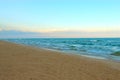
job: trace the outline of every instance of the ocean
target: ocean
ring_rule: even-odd
[[[19,43],[17,44],[22,44],[32,46],[43,48],[45,48],[55,50],[62,51],[68,53],[72,53],[81,55],[91,57],[105,59],[117,60],[117,61],[119,60],[120,62],[120,56],[115,56],[110,54],[120,51],[120,38],[27,38],[29,39],[25,38],[27,39],[17,38],[19,39],[2,39],[10,42]]]

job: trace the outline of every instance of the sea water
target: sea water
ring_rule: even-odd
[[[85,55],[86,56],[90,56],[98,58],[99,57],[107,59],[120,60],[120,57],[118,56],[111,55],[111,54],[116,52],[119,51],[120,51],[120,38],[30,38],[28,39],[4,39],[4,40],[17,43],[22,44],[33,46],[45,48],[56,50],[64,51],[67,52],[71,52],[75,54]]]

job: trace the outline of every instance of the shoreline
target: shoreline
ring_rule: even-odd
[[[47,48],[39,47],[33,46],[22,44],[12,42],[6,41],[2,41],[5,42],[6,42],[19,45],[33,48],[37,49],[41,49],[51,51],[60,53],[66,55],[70,55],[75,56],[88,58],[100,60],[104,60],[108,61],[109,59],[102,57],[89,55],[83,54],[79,54],[75,52],[67,51],[69,52],[65,51],[60,50],[62,51],[59,50]],[[110,59],[112,60],[110,61],[120,62],[116,60],[114,60]]]
[[[65,46],[67,47],[64,47],[69,49],[65,49],[61,47],[60,49],[60,46],[55,45],[53,41],[53,43],[51,42],[51,47],[50,45],[46,46],[45,45],[41,46],[43,44],[40,45],[36,42],[33,41],[32,44],[29,40],[28,43],[25,42],[26,43],[22,42],[22,38],[20,42],[19,43],[19,38],[18,41],[14,41],[14,38],[13,41],[6,40],[6,41],[18,44],[22,45],[31,46],[43,49],[46,49],[59,52],[72,54],[75,53],[75,55],[82,55],[82,56],[94,58],[99,59],[103,59],[115,61],[120,62],[120,57],[118,56],[111,55],[113,52],[110,53],[111,49],[110,51],[108,48],[108,50],[107,49],[105,53],[103,48],[103,52],[99,53],[99,51],[95,52],[93,51],[94,52],[89,52],[93,50],[93,49],[91,47],[90,50],[90,51],[85,50],[87,51],[79,51],[79,49],[82,49],[83,48],[81,48],[77,49],[78,50],[72,50],[70,49],[70,45],[67,46],[69,47]],[[58,47],[58,48],[53,47],[52,45],[54,45]],[[50,41],[50,39],[51,39],[53,38],[48,38],[49,40],[48,41]],[[87,47],[82,47],[84,48],[83,49],[86,48]],[[94,49],[95,50],[97,50],[97,46],[96,49]],[[89,49],[90,46],[88,46]],[[40,43],[39,40],[38,42]],[[24,38],[23,40],[24,42]],[[42,40],[41,38],[40,40]],[[47,44],[46,42],[45,44]],[[106,52],[110,52],[108,53]],[[43,43],[44,45],[44,42]]]
[[[74,56],[80,58],[82,57],[83,58],[92,60],[97,61],[103,62],[104,63],[108,63],[108,65],[110,64],[114,64],[117,65],[115,64],[120,64],[120,61],[119,60],[109,59],[102,57],[89,55],[84,54],[86,55],[82,54],[80,54],[73,52],[62,51],[53,49],[46,48],[33,46],[22,44],[12,42],[6,41],[1,41],[3,42],[7,42],[12,44],[19,45],[23,47],[28,47],[33,49],[42,50],[53,52],[56,52],[62,55]],[[120,70],[120,68],[116,68],[119,70]],[[111,65],[111,66],[112,66],[113,65]],[[120,65],[119,65],[119,66],[120,66]]]
[[[96,59],[80,56],[72,54],[65,54],[62,52],[55,51],[44,49],[33,47],[31,46],[21,45],[14,43],[4,41],[0,41],[0,79],[3,80],[43,80],[119,80],[120,78],[120,63],[118,62],[110,61],[106,60]]]
[[[57,50],[57,49],[50,49],[51,48],[37,47],[37,46],[30,46],[31,45],[19,44],[19,43],[14,43],[15,42],[5,41],[5,42],[12,43],[12,44],[17,44],[17,45],[26,46],[26,47],[36,48],[36,49],[50,50],[50,51],[55,51],[55,52],[58,52],[63,54],[74,55],[74,56],[81,56],[81,57],[85,57],[86,58],[98,59],[98,60],[106,60],[106,61],[112,61],[112,62],[120,62],[120,60],[113,59],[114,57],[118,57],[118,56],[112,56],[113,58],[106,58],[106,57],[102,57],[102,56],[94,56],[94,55],[88,55],[88,54],[80,54],[80,53],[85,53],[85,52],[80,52],[80,53],[77,52],[74,52],[73,51],[71,52],[71,51],[62,51],[62,50]],[[4,41],[4,40],[3,40]]]
[[[11,43],[12,44],[19,45],[23,47],[27,47],[38,50],[43,50],[47,51],[54,52],[58,53],[62,55],[74,56],[80,58],[91,59],[89,60],[99,61],[104,63],[108,63],[109,64],[107,65],[112,64],[111,66],[115,64],[116,65],[116,63],[119,67],[120,65],[119,66],[120,62],[120,61],[111,59],[108,59],[103,57],[88,55],[80,54],[73,52],[62,51],[53,49],[46,48],[33,46],[22,44],[12,42],[6,41],[2,41],[3,42]],[[116,68],[119,70],[120,70],[120,68]],[[115,66],[115,67],[116,67],[117,66]],[[1,41],[0,41],[0,42],[1,42]]]

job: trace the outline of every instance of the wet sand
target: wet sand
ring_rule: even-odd
[[[82,57],[83,56],[70,55],[59,52],[47,50],[36,48],[25,46],[7,42],[1,41],[0,42],[0,80],[120,80],[120,63],[118,62],[107,61],[94,59],[90,58]]]

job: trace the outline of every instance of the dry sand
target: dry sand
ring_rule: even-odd
[[[113,67],[106,62],[99,60],[87,58],[79,56],[74,56],[65,54],[58,52],[48,50],[38,49],[30,47],[20,45],[2,41],[0,41],[0,80],[120,80],[120,70],[118,69],[117,69],[120,63],[117,63],[116,68],[115,66]]]

